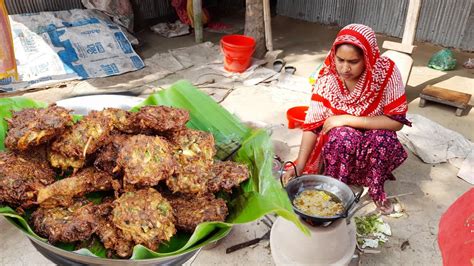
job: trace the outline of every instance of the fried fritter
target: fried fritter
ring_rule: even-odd
[[[212,193],[196,196],[175,194],[166,196],[174,210],[176,221],[175,225],[179,230],[183,230],[189,232],[193,232],[199,223],[213,221],[225,221],[225,219],[228,214],[228,209],[224,200],[219,198],[216,198]]]
[[[167,186],[174,192],[201,194],[207,192],[207,183],[209,178],[208,174],[210,171],[213,161],[213,156],[215,155],[214,140],[212,133],[190,129],[186,129],[174,133],[170,135],[170,141],[174,146],[174,156],[180,167],[178,173],[166,180]]]
[[[134,187],[144,187],[157,185],[160,181],[169,177],[177,170],[177,165],[171,153],[170,145],[164,138],[157,136],[134,135],[125,141],[119,153],[117,164],[119,167],[123,169],[124,174],[123,183],[125,190],[130,190]]]
[[[39,190],[37,200],[41,207],[50,208],[57,206],[69,206],[74,202],[73,198],[80,197],[90,192],[99,191],[119,190],[120,184],[109,174],[105,172],[97,170],[93,167],[89,167],[81,170],[69,177],[65,178]]]
[[[0,203],[3,202],[13,207],[28,208],[36,202],[36,197],[39,190],[54,182],[55,173],[48,165],[47,161],[32,160],[28,160],[18,155],[8,152],[0,152]]]
[[[182,160],[186,162],[191,162],[196,160],[196,157],[205,161],[206,164],[212,164],[213,158],[215,154],[215,145],[214,138],[212,134],[208,132],[192,129],[186,129],[174,132],[169,137],[171,143],[175,145],[177,149],[182,151],[180,153],[187,157],[182,157]]]
[[[66,170],[70,168],[77,169],[75,170],[82,168],[85,164],[85,159],[83,158],[69,157],[62,154],[61,153],[50,150],[48,153],[48,159],[50,162],[51,166],[64,170]]]
[[[141,244],[152,250],[156,250],[161,242],[168,241],[176,232],[174,224],[174,215],[172,207],[166,199],[162,197],[160,193],[151,188],[130,192],[123,193],[120,198],[114,201],[114,208],[112,212],[112,222],[122,232],[122,236],[127,240],[132,241],[136,244]]]
[[[48,150],[49,148],[47,144],[43,144],[41,145],[36,147],[29,150],[23,151],[15,151],[15,155],[16,154],[21,157],[28,161],[33,161],[48,164]]]
[[[125,110],[114,108],[107,108],[102,111],[105,116],[109,117],[112,121],[112,122],[114,129],[116,129],[121,132],[138,134],[140,131],[139,127],[136,124],[132,118],[132,114],[129,112]]]
[[[105,248],[114,252],[118,256],[123,258],[130,257],[133,251],[134,242],[130,240],[126,240],[121,230],[116,227],[109,219],[104,219],[99,221],[97,232],[96,232],[99,236]]]
[[[116,171],[118,155],[122,146],[131,135],[120,134],[112,135],[109,140],[109,143],[99,149],[98,154],[93,165],[97,168],[107,172],[112,175],[114,175]]]
[[[107,201],[97,205],[97,214],[99,218],[99,221],[96,233],[100,238],[106,249],[113,252],[119,256],[123,258],[131,256],[134,246],[134,242],[130,240],[125,239],[121,230],[116,227],[112,221],[112,215],[113,205],[112,201]],[[113,254],[108,254],[109,258]]]
[[[191,165],[187,167],[180,169],[178,174],[169,177],[166,181],[167,186],[174,192],[176,193],[178,192],[196,194],[202,194],[207,192],[207,185],[209,178],[208,174],[201,171],[198,166],[194,167]]]
[[[77,201],[72,205],[68,207],[58,207],[49,209],[40,207],[31,215],[31,220],[36,232],[41,236],[48,238],[49,242],[53,243],[60,242],[69,243],[77,241],[82,241],[90,238],[97,228],[97,218],[95,214],[95,209],[92,203],[82,199]]]
[[[212,179],[209,180],[208,185],[209,191],[216,192],[222,190],[229,192],[231,192],[232,188],[238,186],[242,182],[249,178],[249,171],[247,166],[243,164],[231,161],[216,161],[212,167]]]
[[[113,128],[113,121],[108,116],[101,112],[95,111],[91,111],[90,113],[59,137],[51,146],[52,151],[60,154],[67,158],[73,158],[72,161],[75,161],[83,159],[88,155],[93,153],[105,143]],[[54,166],[59,166],[64,170],[69,162],[68,160],[53,161],[58,157],[51,156],[51,164]],[[74,168],[74,165],[69,165]]]
[[[66,128],[73,125],[71,111],[55,105],[50,105],[49,107],[42,109],[26,109],[13,113],[12,119],[8,121],[9,126],[9,130],[5,140],[5,146],[11,150],[23,151],[47,142],[58,136],[64,132]]]
[[[163,106],[144,106],[137,112],[132,114],[132,118],[137,125],[143,130],[151,129],[158,132],[172,131],[176,131],[185,128],[185,124],[189,121],[189,113],[187,110],[178,108]]]

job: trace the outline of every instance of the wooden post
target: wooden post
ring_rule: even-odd
[[[193,22],[195,37],[195,42],[198,43],[202,43],[203,41],[203,34],[202,15],[202,0],[193,0]]]
[[[390,50],[399,51],[404,53],[411,54],[413,51],[414,46],[413,45],[415,38],[416,30],[418,21],[419,13],[421,6],[421,0],[409,0],[409,5],[405,22],[405,26],[401,43],[386,41],[383,44],[383,48]]]
[[[405,25],[404,31],[402,39],[402,44],[405,45],[413,45],[415,38],[416,29],[421,5],[421,0],[410,0]]]
[[[254,38],[256,42],[256,47],[254,52],[253,57],[261,59],[265,57],[266,51],[266,43],[265,36],[264,15],[263,6],[264,0],[246,0],[245,28],[244,33],[246,35]]]
[[[268,51],[273,51],[272,31],[271,20],[270,1],[271,0],[263,0],[264,12],[264,17],[265,33],[266,47]]]

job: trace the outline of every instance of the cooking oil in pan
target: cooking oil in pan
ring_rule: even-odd
[[[329,192],[323,190],[313,189],[309,189],[303,191],[297,195],[293,201],[294,206],[299,210],[307,215],[323,217],[329,217],[337,215],[344,211],[344,207],[340,199],[335,195]]]

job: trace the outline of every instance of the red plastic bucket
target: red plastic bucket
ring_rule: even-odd
[[[249,66],[251,62],[252,56],[255,50],[255,40],[251,37],[243,35],[227,35],[222,38],[220,42],[222,51],[224,55],[224,67],[227,71],[236,72],[244,72]]]
[[[306,115],[306,113],[309,107],[307,106],[297,106],[291,108],[287,110],[288,128],[291,129],[297,128],[301,127],[304,123]]]

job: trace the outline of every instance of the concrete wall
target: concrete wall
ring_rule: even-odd
[[[325,24],[343,26],[352,23],[360,23],[372,27],[376,32],[396,37],[402,37],[409,0],[278,0],[277,9],[278,14],[298,19]],[[422,0],[422,4],[416,36],[416,40],[430,42],[444,46],[458,48],[468,51],[474,51],[474,0]]]

